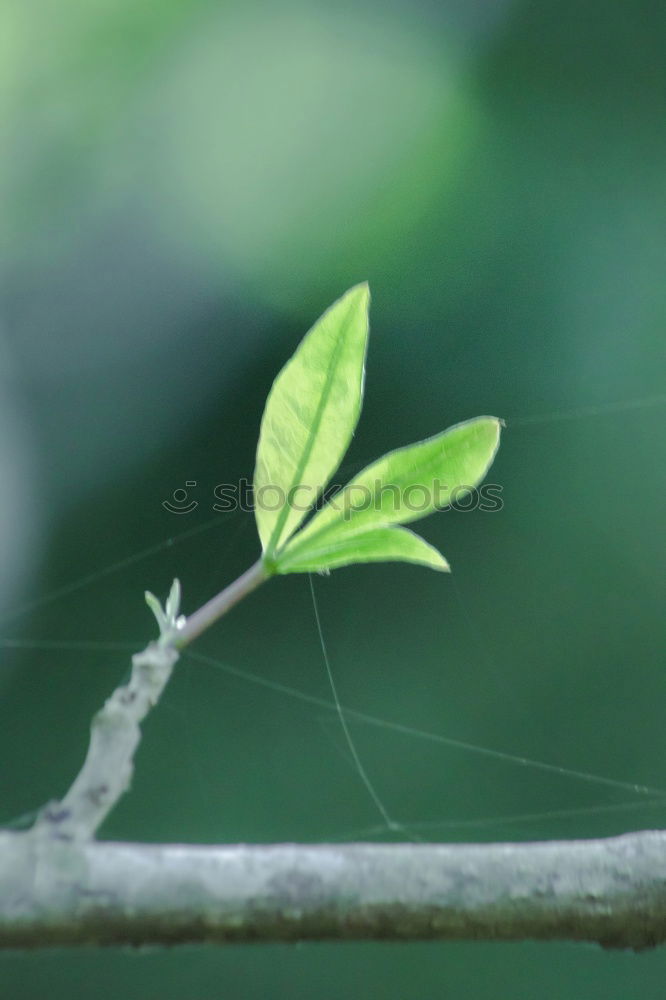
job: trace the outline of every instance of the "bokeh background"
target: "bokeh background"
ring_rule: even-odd
[[[359,753],[390,814],[426,840],[483,840],[597,836],[666,825],[666,800],[630,792],[622,783],[666,788],[665,678],[663,666],[664,321],[666,10],[656,1],[405,0],[283,3],[194,0],[36,0],[3,10],[4,219],[8,247],[0,353],[0,639],[0,824],[62,793],[83,759],[90,718],[154,629],[141,595],[147,587],[163,595],[178,574],[189,612],[256,559],[258,547],[251,513],[214,514],[214,486],[251,476],[259,421],[270,382],[314,319],[348,286],[367,278],[374,293],[366,404],[345,470],[481,412],[503,416],[508,425],[490,478],[504,489],[501,513],[441,512],[419,526],[453,563],[451,578],[404,565],[344,569],[314,581],[329,656],[344,705],[386,722],[349,721]],[[306,576],[272,582],[199,641],[146,728],[133,789],[102,830],[106,838],[153,841],[249,841],[390,839],[350,761],[334,711],[306,699],[331,700]],[[666,954],[607,954],[592,946],[526,945],[337,945],[0,956],[2,993],[18,1000],[95,995],[182,1000],[219,997],[530,998],[663,997]],[[447,739],[616,780],[606,786],[451,746]],[[172,515],[161,504],[188,481],[195,511]]]

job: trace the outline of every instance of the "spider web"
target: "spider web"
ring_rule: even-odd
[[[331,829],[326,839],[438,839],[451,836],[472,837],[487,830],[519,828],[521,832],[545,824],[594,816],[629,815],[639,810],[657,811],[666,807],[666,789],[644,782],[638,774],[635,781],[562,765],[556,761],[535,759],[521,753],[519,735],[514,748],[489,747],[439,730],[432,731],[411,724],[405,719],[389,719],[347,703],[339,672],[341,666],[330,653],[326,637],[329,626],[319,605],[318,584],[309,578],[311,626],[316,635],[321,655],[321,669],[326,688],[317,694],[276,678],[266,671],[247,669],[192,648],[182,659],[203,669],[189,678],[189,684],[206,684],[206,671],[221,674],[251,689],[263,689],[271,698],[300,704],[321,722],[321,732],[348,764],[347,773],[350,784],[359,783],[366,799],[362,822],[352,829]],[[364,757],[361,744],[370,730],[389,740],[398,735],[406,746],[428,746],[441,756],[443,772],[451,752],[521,771],[549,776],[613,793],[623,799],[485,816],[444,816],[419,819],[401,815],[393,803],[401,798],[401,791],[383,780],[381,786]],[[119,575],[175,546],[186,547],[187,542],[219,527],[221,518],[215,517],[61,585],[0,616],[0,647],[21,651],[21,670],[31,670],[32,658],[44,653],[83,654],[106,653],[130,654],[144,647],[146,639],[135,642],[98,639],[23,638],[14,633],[21,619],[50,604],[67,611],[74,597],[109,577]],[[664,406],[666,394],[507,420],[509,428],[534,427]],[[474,618],[473,603],[461,593],[454,580],[453,591],[476,644],[480,641]],[[212,781],[192,753],[191,768],[203,799],[207,794],[207,784]],[[178,738],[186,752],[191,720],[187,707],[180,713],[183,723]],[[245,527],[251,520],[250,514],[243,514]],[[482,641],[483,655],[492,655]]]

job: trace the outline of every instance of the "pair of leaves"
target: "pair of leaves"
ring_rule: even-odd
[[[369,288],[366,283],[353,287],[321,316],[277,377],[268,396],[260,430],[254,482],[255,515],[268,573],[323,571],[353,563],[396,560],[423,564],[444,572],[450,568],[441,553],[403,525],[442,508],[472,489],[484,478],[499,444],[500,420],[484,416],[457,425],[436,436],[392,452],[370,465],[334,496],[297,532],[340,464],[358,422],[362,402],[368,331]]]

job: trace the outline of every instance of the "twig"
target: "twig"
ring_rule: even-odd
[[[263,563],[260,559],[235,581],[214,597],[188,618],[179,630],[176,642],[177,647],[181,649],[202,633],[243,598],[270,577]]]
[[[43,836],[82,841],[92,837],[113,807],[130,786],[133,772],[133,760],[141,738],[140,724],[159,699],[169,680],[179,654],[172,646],[157,641],[132,658],[132,672],[128,684],[117,688],[93,719],[87,756],[78,775],[62,800],[49,803],[39,814],[34,828]]]
[[[240,577],[187,619],[179,615],[181,585],[175,580],[164,608],[151,593],[146,593],[146,600],[158,623],[161,637],[132,658],[132,670],[129,682],[116,690],[93,719],[88,753],[81,770],[63,800],[49,803],[41,810],[33,832],[41,837],[81,841],[91,838],[122,795],[129,789],[133,772],[133,762],[141,737],[140,724],[159,699],[170,678],[181,649],[212,624],[269,576],[260,560]]]

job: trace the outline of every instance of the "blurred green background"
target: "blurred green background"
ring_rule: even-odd
[[[64,792],[83,758],[90,717],[124,673],[128,658],[155,630],[141,597],[146,586],[163,595],[178,574],[189,612],[257,558],[253,515],[214,513],[214,486],[251,476],[259,421],[270,382],[313,320],[348,286],[368,278],[373,296],[366,404],[345,470],[481,412],[505,417],[508,426],[490,480],[503,488],[502,512],[438,513],[419,528],[453,563],[451,578],[404,565],[343,569],[314,582],[331,662],[344,705],[413,731],[349,720],[359,753],[391,815],[427,839],[482,840],[597,836],[666,825],[666,802],[452,747],[447,738],[629,783],[666,788],[663,649],[664,327],[666,9],[648,0],[528,2],[505,0],[357,0],[356,4],[97,0],[37,1],[5,7],[0,75],[9,137],[2,179],[8,247],[5,314],[0,336],[0,580],[2,663],[0,670],[0,824]],[[180,666],[163,704],[146,725],[134,787],[103,828],[106,838],[154,841],[306,841],[389,838],[354,770],[334,713],[271,685],[331,701],[306,577],[273,581],[204,637]],[[81,996],[150,998],[279,997],[662,998],[665,951],[636,956],[577,945],[414,945],[346,945],[0,956],[2,995],[20,1000]],[[188,481],[196,511],[170,515],[161,504]]]

